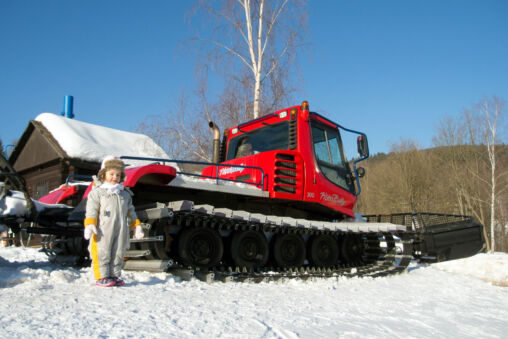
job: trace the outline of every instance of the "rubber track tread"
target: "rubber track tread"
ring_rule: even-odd
[[[305,266],[288,269],[282,269],[274,267],[266,267],[256,270],[249,270],[239,267],[215,267],[205,270],[198,267],[187,267],[175,266],[171,269],[187,270],[194,272],[199,272],[201,276],[206,275],[208,281],[212,276],[214,280],[229,281],[248,281],[255,282],[296,278],[304,279],[334,277],[340,276],[351,277],[369,276],[374,277],[384,276],[404,272],[412,259],[412,232],[403,231],[404,227],[396,225],[384,223],[333,223],[263,215],[214,207],[209,205],[194,206],[190,201],[168,203],[168,207],[173,210],[173,220],[183,227],[195,226],[200,227],[208,227],[220,230],[253,230],[277,233],[324,234],[340,235],[347,234],[359,234],[364,235],[369,239],[383,236],[387,244],[387,252],[378,246],[368,247],[369,252],[364,252],[362,256],[372,258],[368,262],[362,261],[346,265],[324,268],[311,267]],[[396,253],[397,249],[395,245],[394,236],[399,237],[404,246],[401,253]],[[376,243],[367,239],[367,243]],[[185,206],[180,211],[179,206]]]

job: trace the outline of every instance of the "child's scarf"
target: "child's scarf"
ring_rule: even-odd
[[[118,195],[124,188],[124,186],[123,185],[119,183],[117,184],[113,184],[106,182],[102,184],[101,187],[107,190],[111,193],[116,194]]]

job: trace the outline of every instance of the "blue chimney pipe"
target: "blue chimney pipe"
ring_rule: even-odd
[[[72,119],[74,118],[73,109],[73,96],[69,95],[65,95],[67,96],[64,96],[64,110],[61,114],[61,115],[66,117]]]

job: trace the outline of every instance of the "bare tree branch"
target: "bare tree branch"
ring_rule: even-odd
[[[263,100],[267,87],[264,83],[267,78],[271,78],[276,70],[280,67],[282,59],[291,59],[290,51],[295,45],[294,41],[303,35],[297,30],[301,30],[305,22],[305,12],[299,13],[297,21],[293,20],[293,16],[289,15],[291,9],[298,9],[304,0],[296,0],[291,2],[287,0],[238,0],[230,1],[226,0],[219,5],[220,10],[215,9],[214,5],[209,5],[210,2],[201,2],[201,7],[210,14],[233,28],[235,33],[227,35],[231,40],[225,43],[225,35],[218,32],[218,38],[211,37],[198,39],[206,44],[221,49],[238,60],[239,64],[248,69],[252,75],[252,104],[247,106],[252,108],[253,117],[259,116],[262,110]],[[267,58],[267,51],[276,56],[272,59]],[[234,63],[228,62],[226,69],[231,70]],[[267,92],[266,100],[273,100]],[[225,26],[218,25],[222,32]],[[219,61],[220,57],[215,59],[215,63]],[[216,67],[217,71],[222,67]],[[280,93],[288,93],[287,90]]]
[[[247,62],[247,61],[240,53],[233,49],[219,42],[212,40],[205,39],[199,38],[199,40],[205,41],[212,44],[222,48],[239,58],[242,62],[243,63],[254,72],[255,72],[255,70],[250,63]]]

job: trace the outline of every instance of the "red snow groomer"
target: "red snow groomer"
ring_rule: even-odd
[[[127,164],[132,160],[146,161],[147,165],[128,169],[125,184],[134,192],[134,202],[145,229],[146,238],[132,241],[125,268],[152,270],[184,270],[202,276],[229,280],[346,275],[379,276],[403,271],[413,257],[443,260],[473,255],[483,248],[482,225],[474,222],[471,217],[422,213],[407,213],[389,216],[369,216],[362,221],[355,220],[353,211],[360,188],[359,178],[366,172],[356,164],[369,156],[366,134],[345,128],[310,110],[306,100],[301,105],[281,110],[225,130],[222,141],[217,126],[209,122],[214,131],[212,164],[165,159],[122,157]],[[39,224],[26,230],[52,234],[47,247],[68,254],[86,255],[85,243],[81,235],[86,199],[86,192],[81,203],[68,214],[65,225],[60,224],[58,233],[45,232],[51,227]],[[358,159],[351,163],[345,157],[341,133],[357,134]],[[201,167],[200,171],[184,171],[189,167]]]

